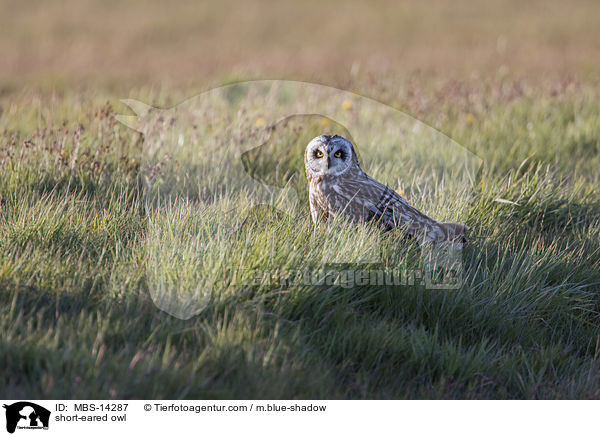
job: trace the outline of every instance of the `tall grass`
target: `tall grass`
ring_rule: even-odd
[[[341,260],[374,269],[378,265],[418,270],[422,261],[418,244],[404,241],[401,234],[381,234],[372,227],[343,224],[314,228],[299,197],[298,210],[253,209],[244,191],[218,190],[223,171],[208,174],[191,158],[187,178],[179,179],[183,188],[159,209],[148,208],[144,145],[148,138],[115,122],[113,106],[66,96],[51,108],[2,114],[0,121],[0,351],[0,390],[4,397],[61,398],[597,398],[600,394],[600,197],[597,190],[600,131],[596,100],[579,91],[553,97],[534,88],[512,99],[496,98],[489,111],[476,106],[467,113],[452,103],[436,107],[438,127],[482,158],[484,167],[472,186],[464,187],[460,178],[436,178],[422,168],[390,166],[393,150],[362,142],[359,149],[367,171],[403,190],[411,202],[438,218],[463,219],[472,229],[472,242],[462,250],[464,284],[457,290],[430,290],[419,284],[394,286],[285,283],[271,280],[247,280],[252,271],[312,270]],[[184,321],[156,308],[161,284],[165,290],[191,291],[186,299],[167,295],[159,307],[190,316]],[[206,176],[208,191],[186,183]],[[24,108],[28,97],[14,97],[13,105]],[[380,123],[364,114],[361,123]],[[168,179],[169,166],[157,170]]]

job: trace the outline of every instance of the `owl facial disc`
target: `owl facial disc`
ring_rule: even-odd
[[[305,152],[305,157],[307,168],[314,176],[323,176],[325,175],[338,176],[344,173],[351,167],[355,154],[354,150],[351,143],[343,137],[335,135],[320,135],[312,140],[308,145]]]

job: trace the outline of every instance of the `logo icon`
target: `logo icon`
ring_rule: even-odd
[[[31,402],[22,401],[7,405],[2,405],[6,410],[6,428],[9,433],[14,433],[16,429],[48,429],[50,415],[50,411],[43,407]]]

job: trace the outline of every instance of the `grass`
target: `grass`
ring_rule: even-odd
[[[311,127],[299,136],[278,126],[265,149],[278,159],[238,159],[240,151],[250,148],[235,134],[219,136],[239,114],[235,96],[225,94],[222,110],[201,109],[199,117],[207,122],[194,129],[182,110],[171,124],[181,129],[186,146],[148,156],[157,132],[137,133],[117,122],[114,115],[127,112],[91,96],[67,94],[50,98],[26,92],[5,97],[0,125],[0,362],[0,390],[6,398],[598,398],[600,394],[600,180],[600,117],[597,110],[598,89],[584,85],[553,84],[552,89],[508,79],[492,79],[482,88],[470,82],[402,88],[393,103],[420,117],[469,149],[483,166],[470,183],[456,169],[451,140],[430,130],[404,134],[408,141],[399,148],[394,122],[382,121],[376,103],[361,105],[362,99],[331,107],[347,118],[343,125],[326,124],[327,129],[347,129],[357,141],[365,170],[404,192],[411,202],[439,219],[464,220],[472,229],[472,243],[463,250],[464,285],[458,290],[430,290],[418,285],[378,286],[308,285],[246,280],[252,270],[310,270],[341,261],[351,264],[375,257],[382,266],[420,269],[423,261],[417,244],[403,242],[400,234],[383,235],[369,226],[350,227],[341,223],[314,229],[306,212],[304,183],[297,151],[314,132],[314,118],[290,121]],[[268,183],[283,188],[265,193],[266,200],[284,210],[254,209],[248,179],[239,179],[244,163],[251,162],[278,171],[266,174]],[[239,123],[250,144],[259,145],[266,134],[257,119],[270,116],[268,105],[251,104]],[[297,203],[280,202],[297,189]],[[293,98],[280,101],[279,107],[296,104]],[[160,112],[166,124],[174,112]],[[387,101],[385,90],[371,89]]]

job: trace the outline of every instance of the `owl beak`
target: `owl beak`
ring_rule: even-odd
[[[328,143],[326,149],[327,147],[327,168],[330,168],[331,166],[331,156],[333,149],[332,151],[333,146],[332,145]]]

